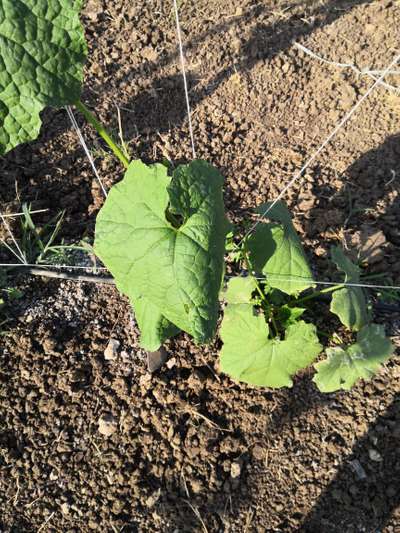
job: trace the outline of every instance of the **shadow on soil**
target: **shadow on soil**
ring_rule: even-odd
[[[358,219],[360,213],[374,225],[381,218],[381,226],[384,230],[386,239],[398,248],[400,244],[400,230],[398,222],[400,213],[400,202],[398,196],[400,189],[399,177],[400,173],[400,132],[387,138],[384,143],[377,148],[369,151],[356,161],[347,171],[347,186],[351,193],[347,195],[351,202],[349,209]],[[384,214],[375,216],[375,208],[379,201],[387,197],[392,192],[397,192],[397,197],[392,202],[390,206],[386,208]],[[351,216],[347,223],[350,228],[353,221]],[[373,204],[368,203],[372,200]]]
[[[317,203],[310,213],[312,224],[317,223],[320,232],[325,229],[336,230],[342,229],[351,233],[361,227],[368,231],[362,239],[359,245],[366,248],[361,256],[374,256],[372,263],[377,263],[386,255],[382,244],[390,244],[391,263],[397,263],[393,256],[400,245],[400,232],[398,221],[400,214],[400,202],[398,198],[400,191],[399,179],[400,173],[400,133],[388,137],[381,145],[365,153],[357,160],[340,176],[342,187],[339,191],[326,180],[320,183],[317,175],[314,186],[314,192]],[[373,238],[368,239],[368,233],[373,235],[375,226],[384,231],[386,243],[379,239],[375,242]],[[379,202],[390,198],[388,207],[385,203],[385,210],[379,209]]]
[[[334,479],[320,497],[313,509],[305,519],[300,529],[304,533],[330,532],[351,533],[358,531],[382,531],[400,504],[400,475],[398,450],[400,435],[400,396],[396,396],[392,403],[384,413],[378,417],[370,427],[367,433],[354,445],[352,453],[346,457]]]
[[[309,533],[326,532],[352,533],[356,531],[382,531],[400,503],[400,477],[398,449],[400,436],[400,397],[396,396],[389,408],[375,420],[365,435],[355,443],[352,454],[345,459],[336,476],[302,524],[300,531]],[[366,152],[343,173],[343,188],[338,192],[325,183],[325,190],[318,189],[319,202],[315,210],[311,212],[311,220],[322,210],[325,214],[333,208],[338,208],[343,215],[347,212],[347,217],[337,221],[337,227],[347,229],[350,235],[361,228],[382,229],[386,240],[384,249],[381,242],[377,242],[377,250],[374,243],[366,243],[370,246],[366,253],[373,253],[377,257],[379,273],[385,270],[386,278],[396,278],[400,272],[392,273],[391,270],[399,259],[400,232],[398,223],[400,211],[400,206],[397,194],[382,213],[376,210],[380,200],[386,199],[391,192],[400,193],[398,177],[400,173],[400,133],[388,137],[378,148]],[[385,256],[393,261],[385,266],[378,261],[385,261]],[[397,327],[392,325],[389,334],[398,334]],[[387,322],[393,322],[393,312]],[[382,320],[378,309],[378,319]],[[356,471],[358,464],[362,469]],[[374,456],[374,450],[379,454]],[[361,241],[361,245],[367,244]]]
[[[306,9],[301,13],[288,15],[277,22],[257,23],[252,29],[250,37],[241,47],[237,55],[237,60],[224,68],[204,87],[197,87],[196,80],[188,74],[191,106],[194,112],[197,105],[213,93],[233,74],[249,72],[259,61],[269,61],[283,51],[289,49],[294,41],[302,39],[316,30],[332,23],[358,6],[371,3],[371,0],[330,0],[315,8]],[[186,120],[186,110],[182,82],[182,76],[179,72],[177,75],[160,78],[156,77],[153,83],[152,91],[145,91],[129,101],[123,106],[132,110],[135,123],[160,132],[170,129],[171,125],[177,126]],[[209,36],[220,35],[223,40],[231,41],[230,30],[242,22],[249,22],[253,19],[272,12],[267,6],[259,4],[238,17],[233,17],[229,23],[224,22],[216,26],[211,30],[185,43],[185,49],[189,51],[199,47]],[[178,54],[174,53],[166,57],[162,62],[147,62],[145,76],[151,77],[162,67],[179,61]],[[130,130],[131,119],[124,124],[124,129],[129,137],[136,132]],[[143,73],[134,71],[131,75],[143,75]]]

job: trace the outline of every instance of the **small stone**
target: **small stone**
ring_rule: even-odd
[[[161,491],[160,489],[156,491],[151,495],[147,498],[146,502],[146,506],[150,508],[154,506],[160,498]]]
[[[149,389],[151,385],[152,377],[150,374],[142,374],[139,379],[139,383],[140,387],[145,389]]]
[[[31,373],[26,369],[22,369],[21,372],[21,377],[25,380],[29,380],[31,376]]]
[[[124,350],[123,349],[120,354],[123,361],[125,362],[129,362],[131,359],[131,358],[128,352]]]
[[[69,514],[70,508],[69,504],[65,502],[62,504],[61,505],[61,510],[62,514],[67,515]]]
[[[199,494],[202,492],[203,488],[203,486],[201,482],[197,480],[194,479],[190,481],[191,488],[194,494]]]
[[[360,231],[355,232],[349,239],[349,244],[352,249],[352,253],[351,254],[353,258],[367,263],[371,265],[380,263],[383,259],[385,254],[385,248],[388,244],[385,235],[382,231],[367,225],[363,225]]]
[[[230,473],[231,477],[234,479],[239,478],[241,474],[241,466],[238,462],[234,462],[231,464]]]
[[[242,44],[240,40],[241,39],[236,38],[232,39],[231,44],[232,47],[234,52],[237,54],[240,52],[242,45]]]
[[[367,476],[364,469],[361,464],[356,458],[355,460],[351,461],[350,464],[351,467],[355,473],[357,478],[360,480],[366,479]]]
[[[162,346],[159,350],[152,352],[147,352],[147,363],[149,372],[153,373],[154,372],[161,368],[166,361],[168,357],[168,353],[167,352]]]
[[[97,21],[98,18],[101,12],[101,7],[97,1],[95,0],[89,0],[86,5],[85,11],[85,15],[93,22]]]
[[[373,461],[376,462],[382,462],[383,459],[379,452],[373,448],[370,448],[368,451],[369,458]]]
[[[176,364],[176,358],[172,357],[174,358],[169,359],[166,363],[166,365],[168,369],[172,369]]]
[[[309,211],[314,207],[315,203],[315,198],[313,197],[311,198],[305,198],[301,200],[298,204],[299,209],[303,212],[307,213]]]
[[[158,56],[157,51],[152,48],[153,47],[147,46],[141,51],[142,58],[150,62],[154,62],[157,60]]]
[[[114,361],[117,357],[118,353],[118,350],[120,346],[120,342],[118,340],[114,339],[110,339],[110,340],[104,352],[104,356],[106,360],[110,361]]]
[[[99,418],[98,423],[98,431],[103,435],[107,437],[111,436],[113,434],[117,431],[118,427],[117,420],[113,415],[109,414],[104,414]]]
[[[55,349],[56,345],[55,339],[47,338],[43,340],[42,345],[43,348],[45,353],[49,353],[53,351]]]
[[[256,445],[253,447],[252,454],[255,459],[260,461],[264,459],[266,454],[265,453],[265,449],[258,445]]]

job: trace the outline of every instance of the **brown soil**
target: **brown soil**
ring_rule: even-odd
[[[18,278],[24,297],[9,310],[8,332],[0,345],[0,531],[5,532],[121,532],[276,532],[355,533],[400,532],[400,360],[396,355],[372,382],[359,384],[349,393],[321,395],[311,381],[311,369],[296,378],[293,390],[257,390],[235,383],[218,372],[219,341],[200,349],[184,334],[168,344],[169,361],[159,372],[149,374],[129,305],[114,287],[64,281]],[[383,70],[399,50],[400,6],[398,1],[338,0],[323,1],[185,0],[180,9],[186,50],[197,154],[217,166],[226,177],[225,199],[230,220],[240,222],[248,209],[273,197],[373,82],[369,77],[318,62],[293,46],[297,41],[329,60],[355,63],[359,69]],[[327,276],[327,252],[333,243],[359,243],[363,233],[379,234],[379,252],[370,260],[369,271],[385,274],[400,285],[399,177],[400,173],[400,96],[381,87],[374,92],[286,197],[318,278]],[[121,108],[123,130],[133,155],[148,161],[190,159],[191,155],[173,15],[170,1],[89,0],[83,16],[90,48],[83,98],[111,128],[118,128],[116,104]],[[66,240],[92,236],[95,216],[104,199],[63,109],[46,111],[40,140],[19,148],[0,160],[0,197],[2,210],[18,209],[22,201],[51,211],[35,218],[40,225],[63,208],[67,213],[62,235]],[[121,170],[87,125],[83,129],[107,188],[120,179]],[[399,315],[377,315],[399,345]],[[106,359],[104,352],[111,338],[121,342],[115,357]],[[399,76],[390,76],[387,82],[400,84]]]

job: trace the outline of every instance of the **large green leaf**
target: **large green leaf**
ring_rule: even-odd
[[[0,73],[0,156],[19,144],[36,138],[39,132],[41,123],[39,114],[45,106],[61,106],[74,103],[80,98],[81,84],[83,77],[83,66],[86,55],[86,46],[83,29],[79,20],[79,12],[82,4],[82,0],[0,0],[0,48],[1,52]]]
[[[251,300],[252,294],[256,289],[257,284],[256,279],[251,276],[245,277],[237,277],[231,278],[229,282],[226,290],[224,295],[224,299],[231,304],[249,304]]]
[[[343,324],[351,330],[358,331],[369,322],[369,314],[366,300],[364,292],[361,287],[345,287],[334,292],[332,298],[330,309],[333,313],[337,315]],[[346,257],[341,248],[335,246],[331,251],[332,259],[340,270],[345,273],[345,283],[360,283],[360,270],[358,266],[354,264]]]
[[[307,259],[304,253],[301,241],[293,225],[290,214],[286,206],[281,202],[277,202],[268,212],[266,216],[276,222],[270,223],[260,223],[248,240],[249,257],[251,265],[254,271],[265,274],[269,285],[288,294],[296,294],[308,288],[313,286],[312,275]],[[270,203],[266,203],[257,208],[257,212],[262,214],[269,209]]]
[[[394,348],[390,340],[386,338],[383,326],[375,324],[371,324],[364,327],[357,335],[357,342],[346,349],[340,348],[330,348],[326,350],[328,358],[324,361],[320,362],[315,365],[317,372],[313,379],[321,392],[332,392],[341,389],[347,390],[351,388],[358,379],[362,378],[368,380],[378,371],[381,364],[392,355]]]
[[[264,386],[276,388],[293,385],[291,377],[299,370],[309,365],[315,358],[322,348],[318,341],[315,326],[301,321],[289,326],[286,331],[285,339],[269,339],[269,329],[263,313],[257,313],[251,301],[251,295],[255,286],[245,278],[234,278],[230,281],[226,294],[227,306],[225,310],[220,335],[224,344],[220,354],[220,360],[221,370],[237,380],[258,386]]]
[[[139,161],[131,163],[123,180],[112,188],[104,205],[97,218],[96,228],[95,251],[114,276],[119,290],[128,296],[134,307],[138,323],[142,333],[141,343],[144,348],[154,351],[177,327],[194,336],[196,342],[206,342],[214,336],[218,314],[218,294],[222,280],[225,237],[229,229],[229,224],[225,216],[222,194],[223,178],[220,173],[206,162],[198,160],[176,168],[172,178],[168,176],[166,167],[160,164],[148,166]]]

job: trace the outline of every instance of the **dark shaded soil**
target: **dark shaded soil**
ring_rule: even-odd
[[[167,346],[170,359],[159,372],[150,375],[128,304],[113,287],[61,281],[17,278],[25,297],[8,310],[8,332],[0,344],[0,531],[231,532],[400,533],[400,361],[397,354],[370,383],[360,383],[349,393],[321,395],[311,381],[312,370],[298,376],[291,390],[257,390],[234,383],[218,371],[219,341],[200,349],[183,334]],[[197,153],[221,169],[226,178],[225,197],[230,220],[240,222],[251,207],[274,197],[374,81],[350,70],[322,64],[294,47],[297,41],[327,59],[374,70],[384,70],[399,49],[400,7],[397,1],[336,0],[320,1],[185,0],[181,7]],[[400,285],[400,135],[400,96],[381,87],[377,88],[287,196],[297,227],[304,237],[317,279],[327,279],[327,252],[332,244],[358,245],[363,232],[381,232],[377,253],[368,262],[368,272],[381,273]],[[84,15],[90,51],[83,98],[112,129],[118,129],[116,104],[121,108],[123,132],[133,156],[149,161],[190,159],[191,153],[171,3],[88,0]],[[50,211],[34,218],[40,225],[64,208],[67,212],[62,236],[66,239],[92,238],[95,216],[104,198],[63,110],[47,110],[40,139],[0,159],[0,199],[2,211],[19,209],[22,201]],[[120,179],[121,170],[87,125],[82,128],[107,188]],[[400,317],[394,313],[377,316],[399,346]],[[115,359],[106,359],[104,352],[111,338],[120,342]],[[390,76],[388,82],[399,85],[399,76]]]

